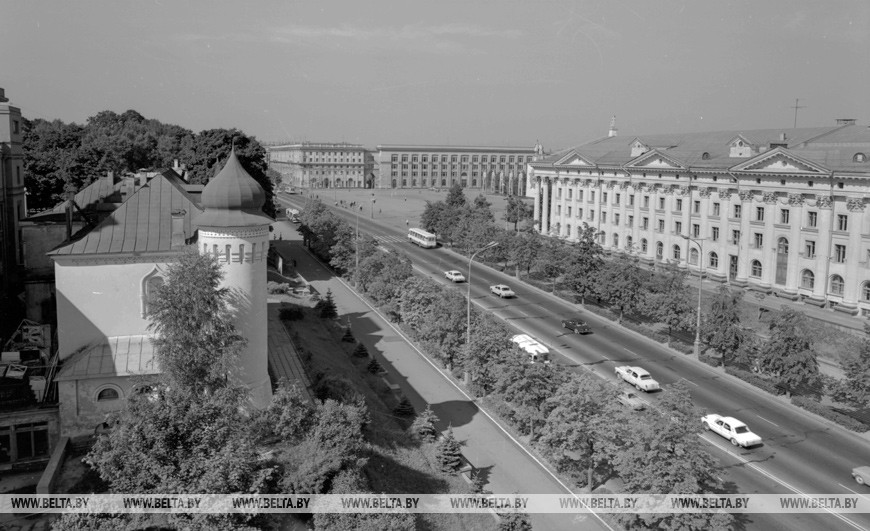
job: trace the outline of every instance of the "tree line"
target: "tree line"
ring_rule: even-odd
[[[309,199],[302,213],[300,229],[309,248],[347,278],[405,330],[426,354],[457,374],[468,373],[470,390],[485,401],[554,464],[558,471],[570,477],[577,485],[592,489],[612,480],[620,481],[626,493],[699,493],[724,492],[716,473],[716,461],[705,451],[697,434],[700,415],[684,386],[674,385],[666,390],[659,409],[642,412],[627,411],[617,400],[618,388],[586,373],[569,372],[561,366],[530,363],[528,355],[510,341],[511,331],[488,314],[472,309],[470,343],[466,343],[466,299],[457,289],[447,289],[430,279],[413,276],[410,260],[400,252],[380,250],[372,237],[363,234],[358,241],[349,224],[331,212],[319,200]],[[649,526],[670,529],[730,528],[734,517],[725,514],[663,515],[622,515],[617,517],[626,527]],[[358,244],[359,268],[355,265]]]
[[[187,168],[189,182],[205,184],[224,163],[233,145],[240,162],[266,192],[268,200],[263,212],[275,216],[274,188],[279,182],[279,175],[267,168],[265,149],[256,139],[237,129],[210,129],[196,133],[177,125],[163,123],[155,119],[148,119],[132,109],[120,114],[106,110],[88,118],[83,125],[43,119],[23,120],[24,175],[29,209],[40,210],[51,208],[110,171],[119,176],[144,169],[153,170],[171,167],[176,159]]]

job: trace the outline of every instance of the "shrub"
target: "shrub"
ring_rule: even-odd
[[[337,310],[331,290],[332,289],[328,289],[325,298],[319,301],[315,307],[318,309],[322,318],[333,318],[337,317]]]
[[[409,430],[422,441],[431,442],[437,438],[437,431],[434,424],[440,420],[432,410],[430,406],[427,405],[426,409],[417,415]]]
[[[800,396],[793,396],[791,399],[792,404],[796,405],[802,408],[835,422],[852,431],[859,432],[864,432],[870,429],[866,424],[854,418],[836,411],[814,400]]]
[[[366,347],[362,343],[358,343],[355,349],[353,350],[352,355],[355,357],[364,358],[368,356],[368,352]]]
[[[719,358],[714,357],[701,353],[698,357],[699,360],[709,365],[714,367],[718,367],[721,363]]]
[[[383,369],[379,362],[373,357],[367,366],[368,373],[376,374],[381,373]]]
[[[285,283],[280,283],[272,281],[268,281],[267,284],[267,292],[270,294],[285,294],[290,292],[290,288],[289,284]]]
[[[682,342],[672,340],[670,346],[675,349],[685,354],[694,354],[694,345],[688,345]]]
[[[461,463],[461,449],[453,434],[452,427],[449,427],[447,433],[438,443],[436,449],[436,455],[443,472],[453,473],[457,470]]]
[[[726,373],[737,377],[759,388],[776,395],[780,395],[784,394],[783,389],[779,387],[773,382],[751,372],[728,366],[726,366]]]
[[[348,328],[346,328],[345,332],[341,339],[342,342],[347,342],[351,343],[355,342],[355,339],[349,326]]]
[[[400,402],[393,411],[396,415],[405,417],[409,417],[415,415],[415,409],[407,398],[404,396]]]
[[[284,321],[291,321],[302,320],[304,317],[304,313],[301,307],[293,306],[291,307],[283,307],[279,309],[279,318]]]

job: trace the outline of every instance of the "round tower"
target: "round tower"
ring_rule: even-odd
[[[239,357],[239,375],[242,383],[248,387],[253,405],[263,409],[271,402],[271,384],[268,376],[267,311],[267,254],[269,246],[269,227],[273,220],[261,211],[267,197],[264,190],[242,167],[233,149],[224,167],[205,187],[202,194],[202,206],[205,210],[196,220],[199,229],[198,244],[200,252],[213,254],[218,258],[224,273],[222,285],[230,290],[230,304],[236,329],[248,342]]]

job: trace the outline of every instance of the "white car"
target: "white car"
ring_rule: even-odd
[[[511,290],[511,288],[506,285],[496,285],[490,286],[490,292],[495,295],[499,296],[501,298],[510,298],[516,296],[515,292]]]
[[[746,424],[732,417],[724,417],[717,414],[711,414],[703,417],[702,419],[705,429],[713,431],[730,441],[732,445],[747,448],[761,444],[762,440],[759,436],[750,431]]]
[[[453,282],[464,282],[466,279],[460,271],[455,270],[445,271],[445,278]]]

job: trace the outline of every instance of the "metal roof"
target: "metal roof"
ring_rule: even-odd
[[[66,360],[56,379],[58,381],[63,381],[125,376],[159,374],[159,370],[154,355],[154,348],[149,335],[134,335],[132,336],[115,336],[106,338],[105,342],[89,347]]]

